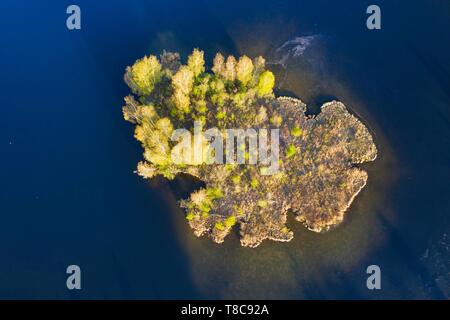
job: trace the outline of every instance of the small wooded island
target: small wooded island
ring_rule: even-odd
[[[157,57],[152,55],[138,60],[126,69],[125,80],[134,94],[125,97],[124,118],[136,125],[135,138],[143,144],[145,160],[138,163],[137,173],[146,179],[161,175],[172,180],[178,173],[187,173],[202,180],[206,187],[194,192],[180,203],[186,212],[186,219],[197,236],[207,235],[220,244],[235,225],[239,225],[242,246],[256,247],[266,238],[278,241],[290,241],[294,234],[286,225],[288,211],[293,212],[297,220],[314,232],[322,232],[341,222],[347,209],[367,181],[367,173],[355,165],[376,159],[377,150],[369,131],[359,120],[349,113],[342,103],[335,101],[325,103],[318,115],[305,116],[306,105],[297,99],[273,96],[274,74],[265,68],[265,60],[261,57],[251,59],[244,55],[237,60],[231,55],[225,59],[219,52],[214,58],[212,72],[206,71],[203,52],[195,48],[185,65],[181,64],[179,54],[166,52]],[[229,140],[233,145],[237,141],[236,152],[224,151],[224,158],[219,148],[224,144],[230,147]],[[260,157],[265,151],[266,157]],[[230,132],[237,134],[230,137]]]

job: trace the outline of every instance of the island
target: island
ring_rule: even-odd
[[[191,193],[189,198],[180,200],[180,205],[185,211],[185,217],[196,236],[206,236],[221,244],[233,228],[239,228],[241,246],[256,247],[265,239],[277,241],[291,241],[293,233],[286,224],[288,214],[293,214],[297,220],[314,232],[324,232],[343,221],[344,215],[356,196],[366,184],[369,175],[357,165],[376,159],[377,149],[369,131],[339,100],[325,103],[317,115],[306,115],[306,105],[298,99],[290,97],[276,97],[274,93],[275,77],[266,67],[265,59],[261,57],[250,58],[244,55],[237,59],[233,56],[224,57],[220,52],[216,54],[210,71],[206,69],[203,51],[195,48],[183,65],[178,53],[164,52],[158,57],[154,55],[146,56],[127,67],[124,78],[132,93],[126,97],[123,112],[124,118],[135,125],[135,138],[141,143],[144,150],[142,161],[138,163],[136,173],[148,180],[158,175],[172,180],[179,174],[190,174],[204,182],[205,187]],[[236,149],[232,153],[228,147],[235,145]],[[223,155],[219,148],[226,145]],[[230,137],[230,132],[237,134]]]

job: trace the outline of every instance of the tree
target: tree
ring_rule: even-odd
[[[217,53],[213,61],[213,65],[212,70],[215,74],[217,76],[223,76],[224,74],[225,69],[224,58],[222,54],[221,53]]]
[[[148,162],[140,161],[137,166],[137,173],[144,178],[148,178],[149,179],[153,177],[157,174],[157,168],[154,167],[150,164]]]
[[[159,119],[156,123],[156,128],[161,134],[163,136],[168,139],[169,139],[172,134],[173,130],[173,126],[170,119],[166,117]]]
[[[140,95],[146,96],[150,94],[153,90],[156,83],[160,81],[162,73],[161,72],[161,66],[156,56],[152,55],[148,57],[146,55],[145,57],[136,61],[131,68],[129,66],[127,69],[127,75],[129,79],[131,79],[132,84],[132,88]]]
[[[220,221],[215,224],[215,229],[222,231],[225,230],[225,226],[224,226],[223,222]]]
[[[181,66],[172,78],[172,86],[174,90],[172,97],[172,101],[176,107],[179,112],[184,113],[188,113],[190,110],[190,100],[189,95],[192,90],[193,86],[194,79],[194,75],[193,71],[186,66]]]
[[[275,83],[275,78],[272,72],[267,70],[259,75],[259,79],[257,87],[257,92],[258,96],[262,97],[272,95],[272,91]]]
[[[195,99],[204,100],[207,92],[210,88],[209,82],[210,80],[210,75],[206,75],[198,77],[196,81],[192,91],[192,95]]]
[[[296,149],[295,145],[292,144],[288,146],[286,150],[286,158],[289,158],[293,156],[297,153],[297,149]]]
[[[292,131],[290,131],[292,136],[295,137],[299,137],[301,136],[303,132],[301,128],[299,126],[295,126],[295,127],[290,130]]]
[[[154,106],[151,104],[147,104],[145,105],[141,105],[139,109],[141,121],[144,119],[150,121],[154,121],[158,119],[158,115],[156,111]]]
[[[255,75],[256,73],[259,77],[260,72],[261,74],[265,69],[265,59],[261,56],[259,56],[254,59],[254,67]]]
[[[255,58],[254,57],[253,65],[254,65],[252,82],[252,86],[256,86],[258,83],[260,75],[265,71],[265,60],[263,57],[259,56]]]
[[[251,59],[244,55],[245,56],[241,56],[236,66],[236,76],[239,81],[241,81],[244,86],[247,85],[250,80],[252,80],[252,75],[254,67]]]
[[[186,66],[182,65],[179,69],[174,75],[172,78],[172,85],[174,90],[180,92],[185,95],[189,95],[193,87],[194,73],[191,69]]]
[[[158,166],[168,166],[171,162],[170,151],[171,149],[169,145],[169,137],[171,133],[172,126],[167,118],[164,118],[157,121],[156,125],[151,124],[145,121],[141,125],[144,137],[144,141],[143,142],[145,151],[144,152],[144,156],[146,160]],[[135,129],[138,130],[139,126]]]
[[[194,49],[192,53],[188,58],[188,67],[193,73],[195,77],[196,77],[205,71],[204,62],[204,52],[197,49]]]
[[[162,54],[160,56],[161,66],[162,64],[163,69],[167,71],[167,73],[172,74],[176,72],[179,68],[181,66],[179,53],[168,52],[164,50]]]
[[[124,98],[125,102],[125,106],[122,108],[124,119],[132,123],[136,124],[140,122],[141,115],[140,114],[140,108],[139,104],[135,99],[133,96],[128,96]]]
[[[227,59],[225,64],[224,77],[225,79],[230,81],[234,81],[236,77],[236,61],[235,57],[230,55]]]
[[[176,90],[172,96],[172,101],[174,104],[176,108],[176,110],[182,113],[189,113],[190,111],[190,101],[189,96],[183,93],[179,90]]]
[[[236,223],[236,217],[233,215],[231,215],[227,217],[224,222],[224,226],[227,228],[229,228],[233,227]]]
[[[192,193],[191,194],[191,202],[197,206],[201,206],[204,202],[208,200],[207,197],[206,191],[205,189],[201,189]]]

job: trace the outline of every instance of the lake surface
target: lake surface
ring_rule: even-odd
[[[236,298],[307,299],[391,299],[420,298],[449,299],[450,293],[450,3],[446,1],[377,1],[382,13],[382,29],[370,31],[366,27],[368,1],[347,1],[343,4],[329,1],[238,1],[203,1],[192,3],[185,1],[77,1],[82,13],[82,30],[70,31],[66,28],[66,3],[5,0],[0,3],[1,77],[0,158],[0,298],[115,299]],[[368,184],[354,201],[343,224],[328,233],[319,234],[309,231],[291,218],[288,223],[296,237],[289,243],[265,242],[256,249],[240,248],[237,232],[229,236],[222,246],[193,235],[176,201],[193,191],[195,184],[185,176],[170,182],[159,179],[145,181],[132,172],[143,154],[140,145],[133,139],[133,127],[122,119],[123,98],[129,91],[122,79],[125,67],[144,55],[165,50],[180,52],[185,59],[194,46],[203,49],[209,62],[217,51],[228,54],[265,55],[279,80],[277,92],[298,97],[307,103],[311,113],[318,112],[321,103],[334,99],[344,102],[372,131],[379,151],[377,161],[362,166],[369,174]],[[301,54],[282,66],[276,49],[298,37],[311,37]],[[66,287],[66,267],[72,264],[80,265],[82,272],[82,291],[69,291]],[[382,273],[382,290],[366,289],[366,267],[373,264],[379,265]]]

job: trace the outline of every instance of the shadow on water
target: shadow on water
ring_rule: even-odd
[[[313,99],[313,103],[309,104],[306,113],[306,115],[316,115],[320,113],[320,109],[323,104],[332,101],[337,100],[339,99],[335,96],[331,95],[320,95]]]
[[[194,191],[205,187],[205,183],[193,176],[186,174],[180,174],[173,180],[169,182],[169,186],[173,193],[176,199],[184,199],[188,197]]]

